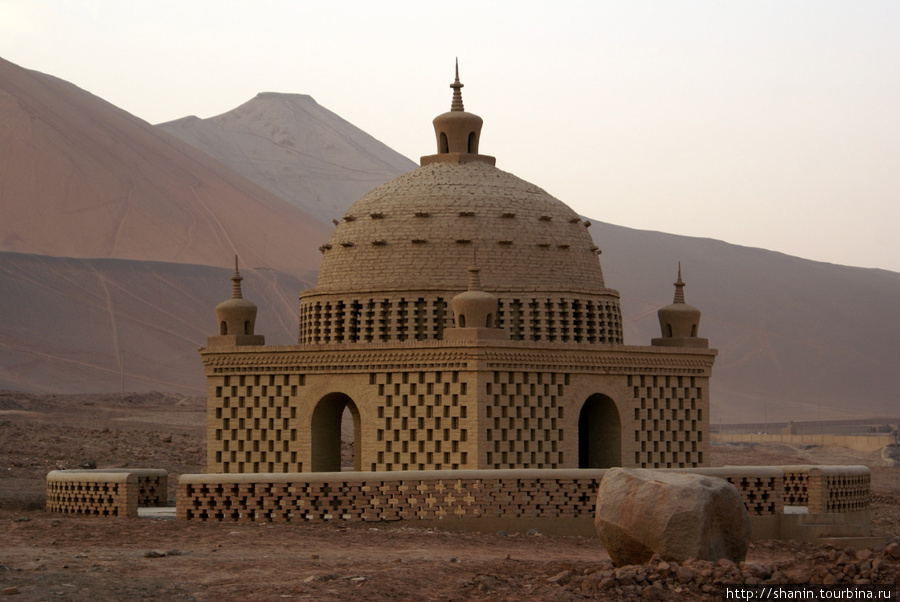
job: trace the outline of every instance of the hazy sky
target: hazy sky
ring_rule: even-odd
[[[344,2],[188,0],[0,0],[0,56],[17,64],[63,78],[154,124],[192,114],[205,118],[230,110],[262,91],[303,93],[413,160],[436,151],[430,119],[449,108],[454,57],[459,57],[465,108],[485,118],[480,152],[497,156],[497,166],[538,185],[589,217],[629,227],[714,238],[823,261],[900,271],[900,2],[855,0],[543,2]]]

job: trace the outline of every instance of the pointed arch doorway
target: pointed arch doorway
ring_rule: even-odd
[[[582,406],[578,421],[579,468],[607,468],[621,466],[621,423],[618,410],[615,403],[610,397],[600,394],[594,394],[589,397]]]
[[[341,393],[330,393],[320,400],[313,411],[311,425],[311,468],[313,472],[338,472],[342,470],[342,422],[346,411],[352,421],[352,445],[353,469],[359,471],[362,465],[361,450],[361,433],[360,416],[357,406],[348,395]]]

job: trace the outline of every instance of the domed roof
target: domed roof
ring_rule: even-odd
[[[587,229],[588,224],[569,207],[540,188],[495,167],[495,158],[478,153],[482,120],[463,109],[457,73],[451,109],[434,120],[438,153],[422,158],[421,167],[372,190],[350,208],[337,225],[328,243],[320,247],[324,255],[316,287],[300,294],[300,344],[320,344],[443,339],[445,329],[459,329],[466,315],[448,302],[467,288],[467,265],[477,252],[484,292],[497,299],[497,311],[485,313],[483,330],[500,329],[512,340],[555,341],[588,344],[622,344],[622,325],[618,292],[605,288],[597,250]]]
[[[476,244],[485,289],[497,291],[531,290],[596,292],[605,289],[596,249],[583,220],[572,209],[536,186],[479,160],[463,163],[433,162],[372,190],[348,210],[323,249],[324,256],[317,283],[318,292],[394,290],[465,289],[467,280],[466,267]]]

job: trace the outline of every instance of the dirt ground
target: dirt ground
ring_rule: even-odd
[[[457,533],[387,525],[210,524],[164,520],[60,516],[43,511],[46,472],[54,469],[86,467],[148,467],[168,469],[173,485],[179,474],[200,472],[204,463],[204,403],[202,399],[155,394],[121,397],[117,395],[36,396],[0,392],[0,593],[22,600],[253,600],[298,599],[331,600],[540,600],[623,599],[722,600],[719,583],[740,578],[740,570],[693,565],[694,579],[677,580],[673,569],[647,566],[614,569],[598,539],[550,536],[539,533]],[[771,445],[724,445],[712,447],[711,465],[814,464],[865,464],[873,469],[873,533],[900,543],[900,469],[884,466],[878,453],[864,454],[844,449]],[[752,543],[746,566],[759,566],[771,579],[803,573],[811,582],[850,561],[842,550],[793,542],[766,541]],[[876,549],[853,558],[854,567],[869,567],[876,583],[896,582],[900,561]]]

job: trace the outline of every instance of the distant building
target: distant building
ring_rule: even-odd
[[[709,381],[716,353],[697,332],[701,312],[685,303],[680,268],[674,303],[660,310],[661,335],[648,346],[624,345],[618,292],[606,287],[588,222],[541,189],[495,167],[495,158],[479,154],[482,119],[464,110],[458,73],[450,111],[434,119],[438,153],[421,158],[421,167],[372,190],[347,211],[322,249],[323,260],[316,287],[300,294],[299,344],[269,347],[254,331],[256,306],[242,298],[239,272],[235,271],[233,297],[216,307],[219,331],[200,352],[208,380],[207,473],[341,471],[341,419],[346,408],[354,421],[354,469],[364,471],[601,467],[690,467],[703,465],[708,457]]]

